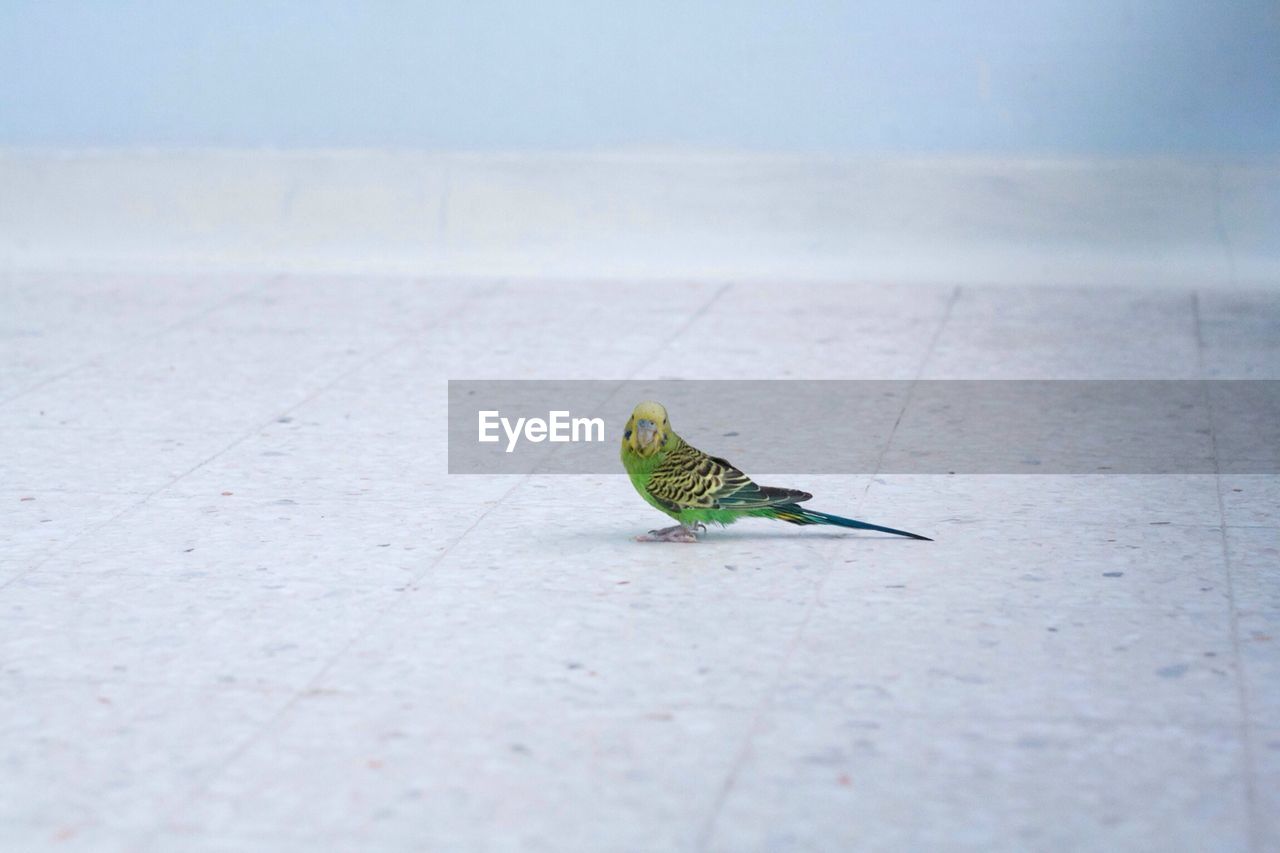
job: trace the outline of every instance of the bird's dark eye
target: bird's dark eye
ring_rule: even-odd
[[[632,430],[628,428],[624,432],[624,439],[628,439],[631,437],[632,431]]]

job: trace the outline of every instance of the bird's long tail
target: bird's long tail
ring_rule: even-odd
[[[772,508],[771,517],[799,525],[825,524],[849,528],[876,531],[926,541],[934,541],[928,537],[900,530],[803,508],[795,503]]]

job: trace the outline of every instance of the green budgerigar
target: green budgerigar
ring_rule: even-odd
[[[697,542],[697,534],[709,524],[727,525],[745,517],[771,518],[799,525],[821,524],[882,532],[924,541],[933,541],[920,535],[803,508],[799,505],[813,496],[800,490],[758,485],[725,459],[708,455],[685,442],[671,427],[666,409],[657,402],[642,402],[635,408],[626,425],[621,444],[621,458],[635,488],[645,500],[680,523],[637,537],[638,541]]]

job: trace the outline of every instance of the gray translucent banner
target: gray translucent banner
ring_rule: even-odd
[[[763,381],[450,380],[449,389],[448,471],[458,474],[619,474],[619,444],[625,423],[636,402],[653,399],[666,405],[673,428],[690,444],[727,459],[749,474],[1150,474],[1280,474],[1280,380],[1183,380]]]

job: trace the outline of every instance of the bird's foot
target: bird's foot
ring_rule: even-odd
[[[647,534],[636,536],[636,542],[670,542],[697,543],[697,533],[706,529],[704,524],[699,523],[691,526],[677,525],[666,528],[652,530]]]

